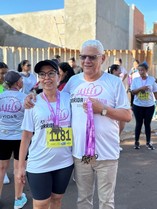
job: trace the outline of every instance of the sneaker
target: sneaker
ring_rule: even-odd
[[[119,147],[119,150],[122,151],[124,149],[121,147]]]
[[[5,173],[4,180],[3,179],[3,184],[9,184],[10,182],[9,177],[8,179],[7,173]]]
[[[140,145],[139,142],[135,142],[134,149],[140,149]]]
[[[156,148],[154,147],[152,147],[154,146],[150,143],[147,143],[146,146],[148,149],[153,150]]]
[[[22,193],[22,195],[19,199],[15,200],[14,205],[14,209],[19,209],[23,208],[23,207],[27,202],[27,198],[25,193]]]

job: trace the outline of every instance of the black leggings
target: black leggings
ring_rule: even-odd
[[[154,112],[155,107],[154,105],[149,107],[144,107],[133,105],[133,110],[135,117],[136,122],[135,131],[135,142],[139,142],[139,138],[140,136],[141,130],[143,123],[144,122],[146,138],[146,142],[149,143],[150,143],[151,135],[151,122]]]

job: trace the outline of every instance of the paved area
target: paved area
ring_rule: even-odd
[[[116,206],[115,209],[157,209],[157,180],[156,176],[157,172],[157,150],[148,150],[145,146],[145,137],[142,133],[140,140],[142,146],[140,150],[133,149],[134,139],[134,119],[129,123],[127,123],[123,132],[121,139],[121,145],[123,149],[120,156],[118,173],[116,190],[115,195],[115,202]],[[0,209],[13,209],[14,190],[13,189],[13,176],[12,163],[8,172],[11,183],[4,186],[1,204]],[[75,183],[71,178],[68,188],[64,197],[63,202],[62,209],[76,209],[76,204],[77,192]],[[157,147],[157,134],[156,136],[157,128],[157,122],[156,120],[152,122],[152,138],[153,144]],[[32,209],[32,203],[31,196],[28,184],[26,184],[25,191],[28,198],[28,202],[24,209]],[[94,209],[98,209],[98,202],[97,193],[95,193],[94,200]],[[142,132],[144,133],[144,129]]]

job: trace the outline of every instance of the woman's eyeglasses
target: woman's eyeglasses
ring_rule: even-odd
[[[27,67],[30,67],[32,65],[30,64],[26,64]]]
[[[103,56],[99,54],[97,55],[82,55],[80,54],[79,56],[81,60],[85,60],[87,58],[91,61],[92,61],[96,60],[99,56]]]
[[[46,75],[50,78],[54,78],[56,76],[57,72],[55,71],[51,71],[47,73],[43,72],[39,72],[38,77],[43,79],[47,76]]]

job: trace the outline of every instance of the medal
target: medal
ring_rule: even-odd
[[[86,163],[84,164],[94,163],[98,157],[97,153],[96,155],[95,152],[95,132],[94,119],[92,106],[92,102],[89,100],[87,103],[87,117],[86,134],[86,141],[85,154],[82,158],[82,162]]]

